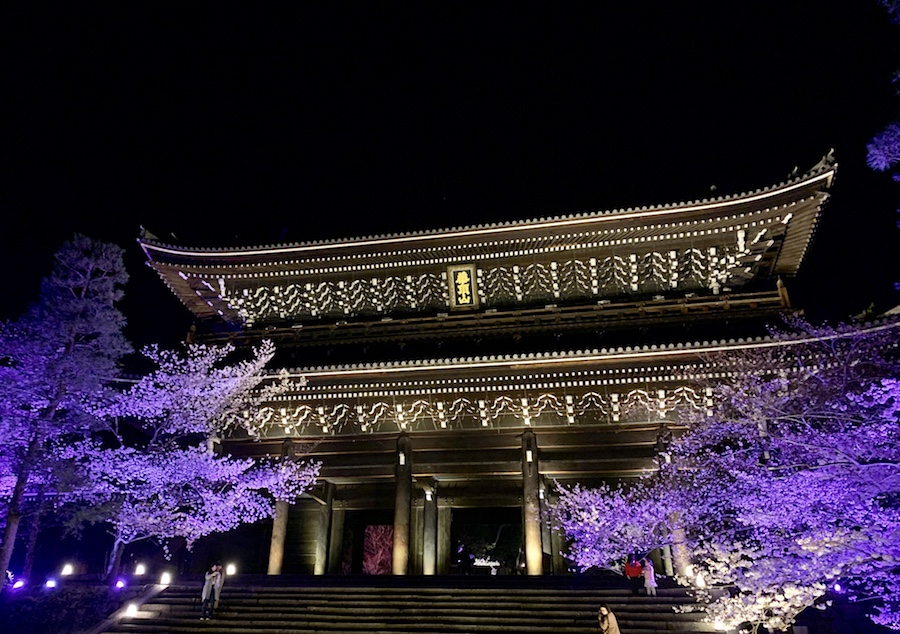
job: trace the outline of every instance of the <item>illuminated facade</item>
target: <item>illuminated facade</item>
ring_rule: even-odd
[[[688,386],[687,376],[722,376],[706,353],[724,349],[772,345],[760,327],[791,308],[785,284],[800,267],[835,175],[836,164],[828,157],[803,176],[753,192],[701,201],[397,235],[249,248],[187,248],[141,239],[149,264],[198,320],[198,340],[250,343],[269,337],[279,346],[278,364],[309,383],[267,407],[270,425],[260,441],[226,438],[228,451],[242,456],[304,451],[323,462],[319,487],[300,505],[279,511],[269,572],[358,573],[367,527],[387,526],[393,537],[391,569],[395,574],[442,574],[454,571],[460,527],[491,516],[513,518],[521,530],[521,555],[516,563],[530,574],[565,573],[561,539],[542,522],[553,481],[592,483],[635,477],[653,468],[661,437],[670,430],[678,407],[708,408],[710,395]]]

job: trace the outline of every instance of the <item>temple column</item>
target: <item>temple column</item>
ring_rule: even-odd
[[[526,575],[541,575],[543,571],[543,553],[541,539],[540,486],[537,445],[535,435],[531,430],[527,430],[522,436],[523,507],[523,527],[525,545]]]
[[[423,527],[423,575],[435,575],[437,566],[437,494],[433,483],[429,483],[424,488]]]
[[[449,574],[451,569],[451,537],[452,505],[446,498],[443,505],[437,504],[436,508],[437,516],[436,520],[437,526],[437,574],[442,575]]]
[[[328,573],[333,574],[341,573],[342,568],[344,540],[344,528],[346,511],[341,508],[334,508],[334,502],[332,501],[331,523],[328,554]]]
[[[328,560],[328,551],[334,492],[334,484],[325,481],[322,501],[322,505],[319,511],[317,529],[314,574],[319,575],[325,574],[327,570]]]
[[[408,575],[409,561],[411,504],[412,496],[411,443],[409,437],[405,435],[401,435],[397,443],[397,459],[395,473],[395,499],[393,541],[393,565],[392,572],[396,575]]]
[[[279,500],[275,504],[275,514],[270,545],[270,550],[267,573],[270,575],[277,575],[281,574],[283,561],[285,541],[286,537],[288,520],[289,506],[288,502]]]

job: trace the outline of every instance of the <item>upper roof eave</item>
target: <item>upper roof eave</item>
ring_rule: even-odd
[[[600,211],[590,211],[560,216],[477,225],[352,238],[344,238],[285,244],[275,244],[240,247],[185,247],[142,237],[137,240],[149,260],[160,262],[194,261],[198,263],[207,259],[236,258],[298,257],[313,256],[320,251],[378,245],[382,247],[401,246],[418,240],[439,238],[450,239],[465,239],[498,232],[510,232],[580,224],[590,221],[656,220],[660,222],[678,220],[678,216],[694,212],[711,212],[758,200],[762,203],[766,199],[784,193],[817,185],[823,189],[830,187],[837,165],[830,152],[815,166],[804,174],[780,183],[753,191],[686,202]]]

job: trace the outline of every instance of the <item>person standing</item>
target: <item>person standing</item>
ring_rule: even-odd
[[[620,632],[616,617],[610,609],[604,604],[599,607],[598,614],[598,625],[602,634],[620,634]]]
[[[214,610],[217,612],[219,608],[220,597],[225,578],[225,572],[221,563],[216,562],[215,567],[218,573],[218,577],[216,579],[214,587]]]
[[[214,563],[207,571],[204,576],[204,585],[201,594],[201,620],[208,620],[213,616],[216,602],[216,585],[222,573]]]
[[[644,586],[647,596],[657,596],[657,583],[655,577],[655,572],[652,560],[646,558],[641,561],[642,567],[642,574],[644,582]]]
[[[631,587],[632,595],[638,596],[640,588],[644,585],[642,571],[642,567],[635,554],[631,554],[626,561],[624,568],[625,575],[628,580]]]

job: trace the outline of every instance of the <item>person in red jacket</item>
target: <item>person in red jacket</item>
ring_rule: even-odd
[[[638,595],[640,589],[643,585],[643,572],[642,567],[635,554],[631,554],[625,563],[624,570],[625,575],[629,582],[633,595]]]

